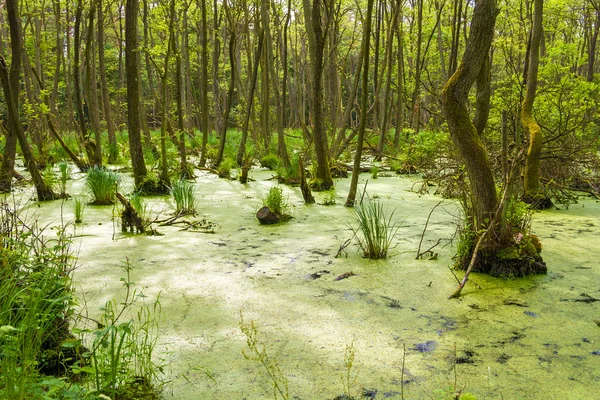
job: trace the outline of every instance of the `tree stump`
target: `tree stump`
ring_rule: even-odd
[[[282,219],[282,216],[278,213],[272,212],[267,206],[263,206],[262,208],[258,210],[256,216],[260,223],[266,225],[270,225],[279,223]]]
[[[128,200],[121,194],[117,192],[116,196],[121,203],[125,208],[121,214],[122,224],[122,232],[127,232],[128,230],[132,233],[134,233],[134,228],[137,233],[145,233],[145,228],[141,218],[137,212]]]

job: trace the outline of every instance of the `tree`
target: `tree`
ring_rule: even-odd
[[[361,103],[361,112],[357,143],[357,149],[355,154],[352,177],[349,193],[346,201],[345,206],[350,207],[354,207],[357,189],[361,158],[368,111],[367,107],[368,101],[368,88],[369,66],[369,51],[371,31],[371,23],[374,0],[368,0],[367,13],[365,19],[365,27],[363,33],[363,63]]]
[[[327,190],[334,186],[329,166],[328,151],[328,146],[324,120],[325,116],[323,102],[323,88],[322,79],[324,59],[325,37],[323,22],[322,8],[324,8],[324,0],[307,0],[303,0],[303,6],[305,22],[307,29],[309,48],[311,76],[312,81],[311,85],[313,129],[314,144],[315,148],[317,166],[314,184],[315,189],[322,190]]]
[[[529,134],[529,144],[524,172],[524,200],[538,208],[548,208],[552,206],[552,202],[542,192],[540,186],[540,160],[542,149],[542,132],[540,127],[533,115],[533,106],[536,94],[538,69],[539,65],[539,49],[543,31],[542,23],[543,5],[543,0],[535,0],[534,5],[534,11],[529,58],[527,73],[527,89],[521,112],[521,119],[524,130],[524,132]]]
[[[495,0],[479,0],[475,7],[471,24],[471,31],[463,57],[457,69],[443,88],[442,97],[442,102],[451,137],[458,149],[466,168],[469,179],[474,210],[475,228],[479,229],[485,225],[485,221],[490,219],[496,208],[498,201],[492,170],[478,133],[470,117],[468,105],[468,94],[480,73],[489,55],[489,51],[493,37],[495,20],[498,12]]]
[[[17,138],[22,151],[26,166],[31,176],[37,195],[39,201],[53,200],[55,196],[51,189],[46,183],[40,173],[37,162],[26,136],[20,120],[18,103],[20,70],[21,50],[21,25],[18,10],[17,0],[6,0],[6,5],[11,38],[11,60],[13,61],[9,76],[9,70],[4,57],[0,54],[0,78],[6,105],[8,109],[8,120],[9,124],[8,129],[8,136],[13,135]],[[12,178],[12,166],[9,170]],[[14,154],[13,156],[13,167],[14,165]]]
[[[132,162],[134,180],[136,188],[141,188],[147,175],[147,171],[144,158],[140,132],[140,113],[139,72],[138,67],[139,63],[138,32],[138,22],[139,0],[127,0],[126,5],[125,38],[125,56],[127,87],[127,107],[128,137]]]

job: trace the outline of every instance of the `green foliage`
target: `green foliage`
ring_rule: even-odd
[[[358,244],[363,252],[363,257],[373,259],[383,259],[387,258],[393,240],[399,228],[399,221],[394,218],[395,210],[389,213],[386,210],[381,201],[367,196],[367,198],[362,200],[354,206],[354,214],[356,226],[351,227]]]
[[[133,193],[129,196],[129,200],[132,206],[135,210],[141,219],[143,224],[146,225],[149,223],[150,217],[150,211],[148,205],[146,201],[142,195],[138,193]]]
[[[378,178],[379,168],[377,165],[373,165],[371,168],[371,175],[372,179],[376,179]]]
[[[400,144],[400,152],[396,159],[392,163],[392,168],[400,173],[413,173],[434,168],[436,164],[436,159],[447,153],[450,143],[448,134],[440,131],[431,130],[429,131],[420,131],[418,135],[410,134],[410,140]]]
[[[235,163],[234,159],[230,158],[227,157],[222,160],[221,164],[217,167],[219,177],[230,179],[231,169],[235,167]]]
[[[83,222],[83,218],[85,207],[85,200],[81,196],[78,196],[74,197],[74,205],[75,223],[81,223]]]
[[[263,200],[263,206],[267,206],[271,212],[281,215],[283,217],[289,217],[290,206],[287,200],[283,195],[283,191],[281,187],[277,186],[272,186],[268,193]]]
[[[53,189],[58,186],[59,182],[59,178],[53,168],[49,163],[45,168],[42,173],[42,176],[44,181],[48,187],[48,188]]]
[[[290,166],[286,168],[280,164],[276,170],[277,178],[280,183],[298,183],[300,179],[300,171],[299,169],[298,158],[302,155],[298,154],[293,154],[290,161]]]
[[[195,185],[188,181],[183,179],[179,179],[172,184],[171,189],[171,194],[175,202],[176,206],[175,212],[178,214],[185,213],[196,213],[195,196]]]
[[[281,166],[281,162],[280,158],[276,155],[271,153],[264,155],[260,160],[260,162],[261,166],[270,170],[276,170]]]
[[[350,345],[345,345],[344,356],[344,363],[345,371],[340,376],[342,382],[344,393],[347,398],[353,398],[352,396],[353,388],[356,383],[358,376],[356,372],[353,376],[352,370],[353,370],[356,353],[355,343],[353,339]]]
[[[51,241],[43,237],[43,230],[38,228],[36,223],[26,223],[5,202],[0,207],[0,235],[2,242],[0,249],[0,257],[2,261],[0,268],[0,363],[0,399],[20,399],[33,398],[43,378],[37,370],[46,365],[43,358],[44,350],[68,337],[68,321],[72,313],[71,308],[73,302],[70,277],[73,265],[70,248],[70,241],[63,229],[58,229],[58,235]]]
[[[89,189],[93,197],[92,204],[101,205],[109,205],[114,203],[118,184],[120,183],[120,177],[118,173],[95,166],[88,170],[86,178],[86,185]]]
[[[273,399],[281,398],[285,400],[290,399],[288,388],[288,381],[286,377],[282,372],[276,359],[269,356],[265,345],[259,341],[258,332],[253,321],[246,323],[240,312],[240,328],[246,339],[248,350],[244,349],[242,351],[243,356],[248,360],[252,360],[262,365],[264,371],[267,375],[273,387]]]
[[[60,177],[59,184],[60,194],[64,196],[65,194],[66,196],[66,185],[68,180],[71,179],[72,169],[72,168],[68,163],[64,162],[60,162],[58,165],[60,174],[59,179]]]
[[[324,195],[323,203],[322,204],[326,206],[335,205],[336,203],[335,194],[335,190],[328,190],[330,191],[326,191],[323,193]]]
[[[127,291],[122,302],[110,301],[101,309],[103,313],[97,328],[77,330],[83,342],[91,341],[83,355],[83,360],[74,366],[73,371],[74,375],[89,374],[92,378],[90,384],[93,391],[115,398],[133,399],[144,398],[156,398],[156,393],[163,384],[162,380],[163,366],[158,364],[152,359],[158,338],[158,320],[162,311],[159,297],[151,306],[138,304],[141,294],[134,288],[130,279],[131,265],[127,262],[123,265],[127,277],[121,279]]]

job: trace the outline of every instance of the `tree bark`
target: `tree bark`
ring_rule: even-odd
[[[524,133],[529,134],[529,144],[524,171],[524,200],[529,203],[538,205],[542,208],[546,208],[549,200],[541,193],[540,184],[540,159],[542,148],[542,134],[541,129],[533,115],[533,105],[535,98],[537,86],[537,80],[539,61],[539,50],[543,29],[542,24],[543,0],[535,0],[528,70],[527,71],[527,88],[525,98],[522,105],[521,112],[521,121],[524,129]]]
[[[105,53],[104,44],[104,17],[103,0],[98,0],[98,19],[97,40],[98,52],[99,70],[103,107],[108,139],[108,163],[112,164],[116,163],[118,156],[118,150],[114,125],[110,103],[110,99],[106,71]]]
[[[329,166],[328,153],[327,147],[328,147],[325,128],[323,100],[323,89],[322,80],[325,40],[322,22],[322,5],[321,0],[308,0],[303,0],[304,15],[309,45],[311,76],[312,80],[311,85],[311,90],[313,110],[313,133],[317,165],[316,177],[313,183],[316,189],[321,190],[328,190],[334,186]]]
[[[361,102],[361,110],[360,123],[358,133],[357,147],[355,155],[351,183],[349,193],[345,205],[347,207],[354,207],[360,170],[360,166],[364,136],[368,111],[367,107],[368,101],[368,88],[369,66],[369,51],[371,31],[371,23],[374,0],[368,0],[366,20],[363,35],[363,62]]]
[[[473,15],[470,34],[461,63],[443,88],[442,95],[442,104],[446,116],[451,137],[464,161],[470,184],[476,230],[481,229],[492,216],[498,203],[497,194],[491,167],[484,148],[476,129],[471,121],[468,109],[468,93],[475,82],[488,56],[491,43],[493,38],[495,21],[498,13],[496,0],[480,0],[476,3]]]
[[[139,0],[126,0],[125,43],[125,56],[127,87],[127,108],[128,136],[135,186],[142,187],[147,171],[144,159],[140,131],[140,112],[139,73],[138,68],[139,64],[138,31],[138,22]]]
[[[8,120],[9,124],[8,129],[17,138],[22,151],[26,166],[31,176],[37,195],[39,201],[53,200],[55,196],[51,189],[46,184],[38,169],[38,165],[27,139],[20,121],[18,103],[21,51],[21,27],[20,18],[18,14],[18,7],[17,0],[6,0],[6,5],[8,21],[11,39],[11,60],[17,65],[11,65],[10,76],[9,75],[9,70],[4,57],[0,54],[0,78],[3,89],[6,106],[8,110]],[[13,167],[9,170],[12,177]]]

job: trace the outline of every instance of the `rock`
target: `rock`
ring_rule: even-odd
[[[264,206],[260,209],[259,209],[256,215],[257,218],[261,224],[269,225],[278,223],[281,221],[282,217],[280,214],[273,212],[266,206]]]

